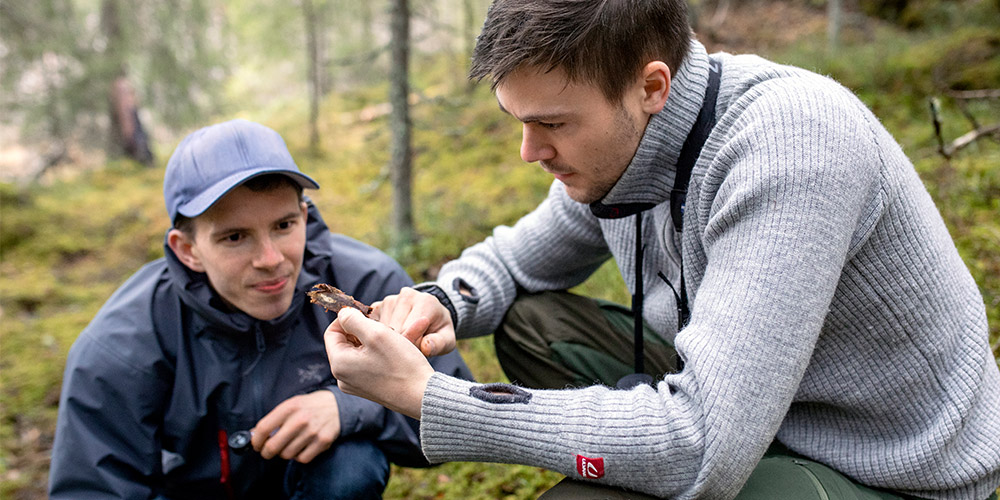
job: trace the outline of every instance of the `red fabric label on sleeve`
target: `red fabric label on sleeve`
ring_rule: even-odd
[[[582,455],[577,455],[576,458],[578,472],[582,477],[592,479],[600,478],[604,476],[604,462],[602,457],[594,458],[586,457]]]

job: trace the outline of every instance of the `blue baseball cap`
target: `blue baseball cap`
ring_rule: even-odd
[[[267,174],[284,174],[306,189],[318,189],[319,185],[312,179],[299,171],[284,141],[277,132],[260,124],[241,119],[237,119],[202,128],[190,134],[181,141],[168,162],[164,182],[164,197],[168,213],[172,222],[176,221],[177,216],[196,217],[204,212],[229,191],[254,177]]]

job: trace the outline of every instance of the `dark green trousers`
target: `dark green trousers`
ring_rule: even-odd
[[[597,384],[615,386],[617,380],[633,371],[633,318],[630,310],[623,306],[563,292],[520,295],[508,312],[495,336],[497,355],[504,372],[513,383],[532,388],[553,388],[582,387]],[[775,441],[760,461],[736,500],[899,500],[911,498],[857,484],[834,469],[796,454]],[[540,500],[652,499],[648,495],[567,478],[540,496]],[[677,357],[674,347],[645,326],[644,371],[657,379],[667,373],[676,371]],[[989,500],[997,500],[995,493]]]
[[[620,305],[564,292],[543,292],[545,293],[520,295],[507,313],[494,338],[498,358],[505,373],[512,382],[526,387],[549,388],[583,387],[598,384],[614,386],[618,379],[633,372],[633,321],[630,309]],[[677,371],[677,355],[673,347],[646,325],[644,329],[644,371],[656,379],[665,373]]]

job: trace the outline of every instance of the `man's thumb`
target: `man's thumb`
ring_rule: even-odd
[[[352,343],[355,347],[359,347],[364,343],[363,339],[368,333],[367,329],[364,327],[363,322],[368,319],[358,310],[352,307],[343,307],[337,314],[337,322],[340,323],[340,328],[344,333],[344,337],[346,337],[348,342]]]
[[[435,344],[432,338],[425,336],[421,342],[420,350],[425,357],[430,357],[436,355],[435,348]]]
[[[367,318],[357,309],[350,307],[343,307],[337,314],[337,320],[346,334],[360,337],[359,333],[364,334],[365,332],[362,323]]]

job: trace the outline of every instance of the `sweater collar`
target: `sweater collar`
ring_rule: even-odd
[[[696,120],[706,92],[709,73],[709,58],[705,48],[699,41],[692,40],[689,54],[680,68],[672,77],[669,96],[662,111],[651,117],[633,159],[610,191],[600,200],[590,205],[592,213],[598,218],[620,218],[632,215],[669,200],[674,181],[679,153]]]

